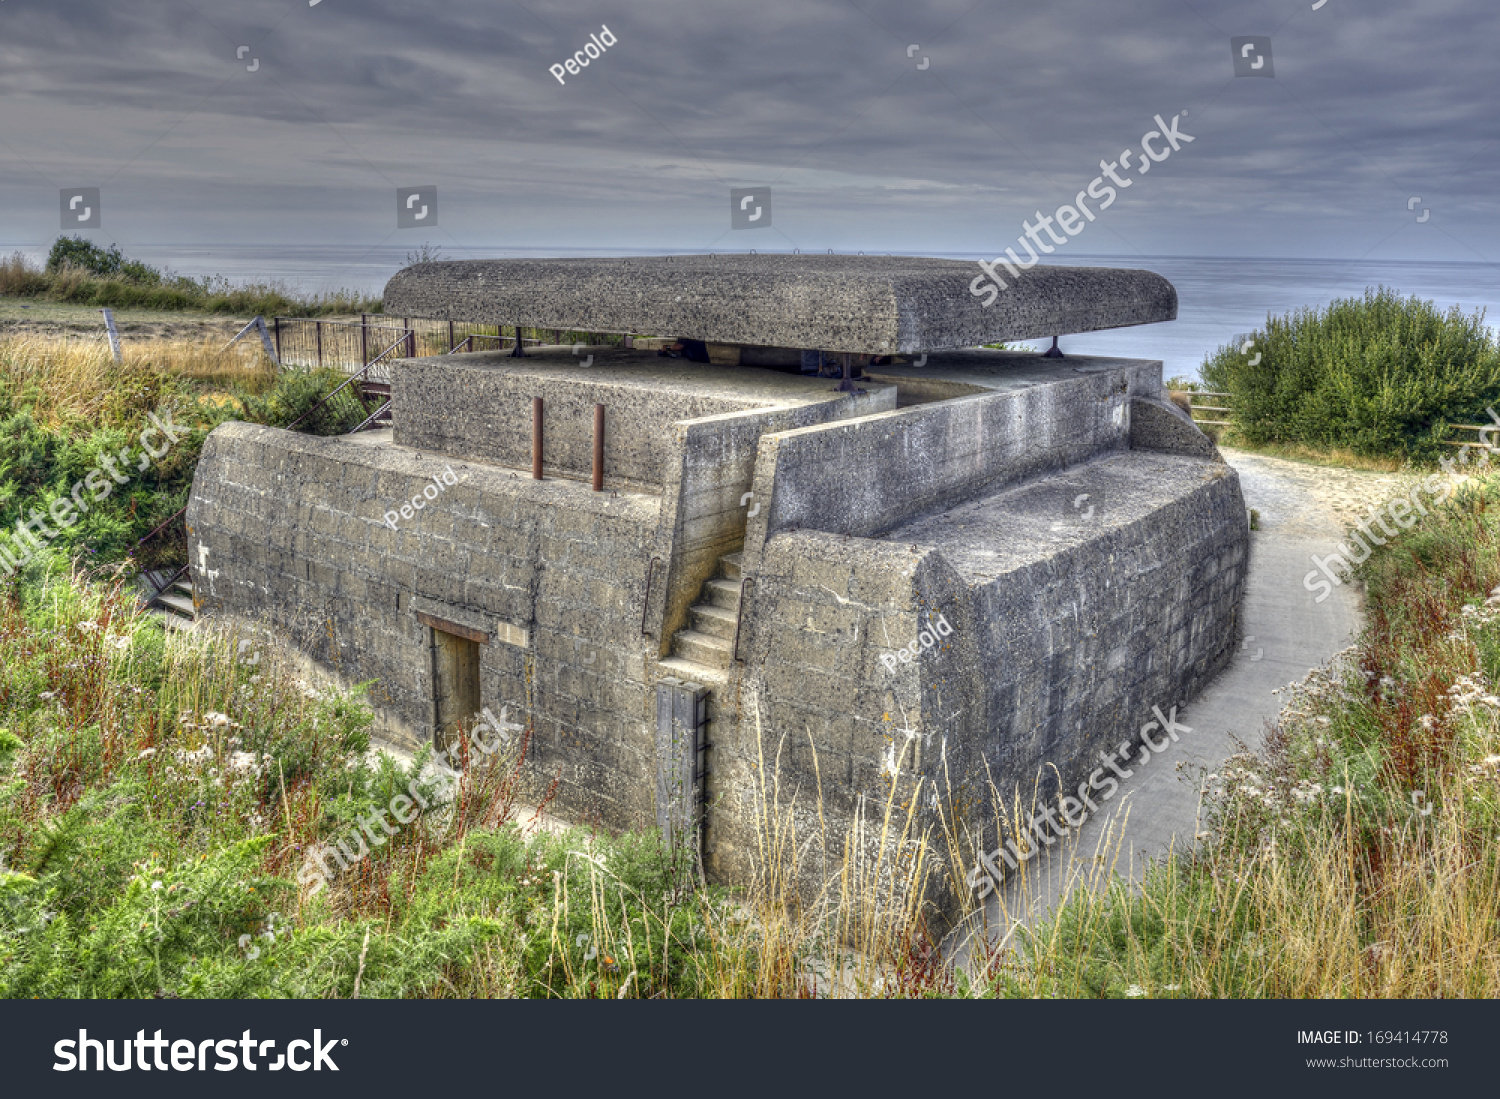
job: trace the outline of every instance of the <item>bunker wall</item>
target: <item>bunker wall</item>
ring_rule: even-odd
[[[937,512],[978,495],[1130,445],[1130,397],[1160,390],[1159,364],[1144,362],[1047,384],[936,403],[769,435],[762,440],[756,480],[757,497],[766,501],[761,517],[751,525],[746,539],[754,554],[767,535],[797,527],[860,536],[877,535],[922,514]]]
[[[432,638],[418,611],[491,636],[480,648],[481,702],[516,725],[535,722],[528,770],[534,794],[559,774],[558,808],[578,820],[596,816],[611,827],[641,826],[654,819],[654,761],[644,663],[650,654],[639,634],[646,562],[659,519],[656,500],[602,495],[568,481],[516,482],[506,470],[232,422],[215,430],[205,442],[186,517],[201,608],[269,626],[348,683],[371,679],[379,734],[411,750],[434,732]],[[382,516],[417,496],[426,506],[391,529]],[[423,488],[436,488],[449,470],[454,481],[427,501]]]
[[[797,824],[800,842],[825,831],[833,846],[813,845],[801,866],[804,889],[815,890],[840,868],[844,835],[877,826],[894,782],[898,805],[915,794],[942,859],[949,858],[934,809],[940,803],[974,844],[959,859],[995,847],[996,791],[1008,810],[1018,789],[1029,818],[1033,795],[1045,800],[1089,777],[1100,751],[1135,739],[1157,705],[1164,712],[1194,697],[1234,654],[1248,563],[1248,525],[1236,475],[1218,463],[1172,456],[1178,474],[1160,487],[1161,500],[1127,524],[986,580],[959,572],[945,548],[798,530],[776,534],[764,547],[755,594],[745,611],[741,646],[746,655],[740,725],[718,736],[714,766],[723,787],[741,800],[716,821],[716,870],[731,879],[747,872],[756,840],[746,794],[760,784],[759,760],[777,758],[783,808]],[[959,865],[938,892],[962,881],[968,866]],[[910,660],[881,660],[918,641]]]
[[[897,393],[895,387],[879,387],[865,393],[822,403],[767,410],[757,409],[702,418],[674,425],[664,500],[664,525],[671,524],[670,541],[674,548],[666,596],[665,623],[661,632],[664,646],[687,619],[688,607],[698,599],[704,581],[715,574],[719,558],[743,547],[749,514],[762,511],[760,500],[751,493],[760,438],[766,432],[781,431],[895,408]]]
[[[594,404],[605,404],[604,477],[633,485],[660,488],[666,480],[672,425],[682,421],[766,406],[766,402],[641,387],[580,378],[575,370],[551,379],[534,373],[516,374],[495,363],[458,361],[458,356],[404,360],[396,365],[392,385],[394,443],[402,446],[527,470],[532,466],[532,403],[535,396],[543,398],[543,470],[548,475],[588,478],[592,472]]]

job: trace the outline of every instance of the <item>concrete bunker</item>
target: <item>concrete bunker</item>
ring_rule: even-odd
[[[374,680],[379,732],[408,747],[448,734],[466,709],[490,707],[533,729],[528,771],[538,791],[557,779],[556,811],[616,828],[658,826],[698,847],[709,875],[732,883],[750,876],[763,778],[774,766],[786,809],[804,837],[825,831],[832,846],[799,862],[799,878],[813,891],[839,870],[845,835],[870,832],[864,807],[901,782],[920,792],[917,813],[972,834],[974,850],[994,847],[992,791],[1071,788],[1152,712],[1190,700],[1232,656],[1248,560],[1248,526],[1237,478],[1206,437],[1164,398],[1159,361],[987,351],[980,344],[1173,319],[1176,292],[1151,272],[1035,267],[986,310],[968,291],[969,263],[876,257],[702,256],[652,260],[482,261],[414,265],[391,279],[385,305],[403,315],[642,336],[664,334],[762,350],[731,363],[690,364],[635,347],[548,348],[403,360],[393,366],[391,430],[324,439],[242,424],[224,424],[206,442],[187,516],[198,560],[220,570],[202,610],[267,622],[348,681]],[[849,387],[745,363],[778,347],[898,356]],[[435,482],[441,490],[393,522],[387,515]],[[594,491],[596,406],[607,424],[597,451],[603,491]],[[532,450],[538,397],[542,447]]]

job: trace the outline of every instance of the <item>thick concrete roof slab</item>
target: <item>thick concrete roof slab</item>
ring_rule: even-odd
[[[973,262],[918,257],[738,255],[633,258],[469,260],[417,264],[399,271],[386,286],[383,305],[387,315],[604,333],[662,334],[719,343],[816,349],[862,353],[916,352],[1109,329],[1176,319],[1177,295],[1169,281],[1149,271],[1127,269],[1036,266],[1010,282],[987,309],[969,287],[982,274]]]

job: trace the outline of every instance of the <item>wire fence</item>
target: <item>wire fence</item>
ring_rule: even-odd
[[[274,317],[271,336],[278,360],[283,366],[308,369],[330,368],[353,374],[373,364],[366,375],[366,385],[390,385],[391,360],[439,355],[460,351],[488,351],[513,349],[519,331],[513,326],[490,326],[435,320],[388,318],[380,315],[362,314],[359,322]],[[584,343],[589,344],[623,343],[622,336],[593,334],[576,330],[523,328],[519,330],[523,345]]]

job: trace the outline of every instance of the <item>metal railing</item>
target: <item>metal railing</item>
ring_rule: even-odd
[[[1217,391],[1191,390],[1182,392],[1187,397],[1194,422],[1201,425],[1224,427],[1232,426],[1231,416],[1232,411],[1228,404],[1231,394]],[[1204,418],[1200,413],[1209,413],[1223,418],[1214,419]],[[1200,401],[1211,401],[1216,403],[1200,403]]]
[[[173,565],[168,567],[174,571],[166,572],[166,579],[159,584],[155,581],[149,569],[141,569],[151,593],[145,600],[145,606],[149,608],[157,603],[173,586],[180,579],[189,572],[189,565],[185,563],[179,566]],[[186,557],[186,546],[185,529],[180,525],[187,509],[185,506],[139,540],[131,549],[129,556],[135,558],[143,546],[154,541],[170,528],[178,528],[172,532],[180,535],[182,542],[180,557]]]
[[[390,403],[388,389],[384,403],[372,410],[367,400],[370,395],[365,387],[373,383],[389,387],[389,369],[387,365],[384,382],[376,382],[373,373],[393,351],[407,343],[410,335],[404,334],[287,426],[287,430],[295,430],[321,409],[336,409],[342,404],[348,405],[346,413],[357,407],[363,418],[359,426],[352,430],[357,431],[368,427]]]
[[[352,373],[371,365],[371,348],[386,346],[391,339],[405,339],[405,348],[398,357],[412,358],[454,353],[466,347],[478,351],[483,341],[502,349],[516,347],[516,327],[497,325],[493,333],[478,325],[436,320],[386,318],[373,314],[362,314],[359,321],[273,317],[271,337],[278,361],[285,367],[312,369],[330,368]],[[522,328],[520,337],[523,345],[601,342],[599,336],[574,330]],[[389,368],[371,375],[371,381],[389,383]],[[607,337],[604,342],[612,342],[620,337]]]

